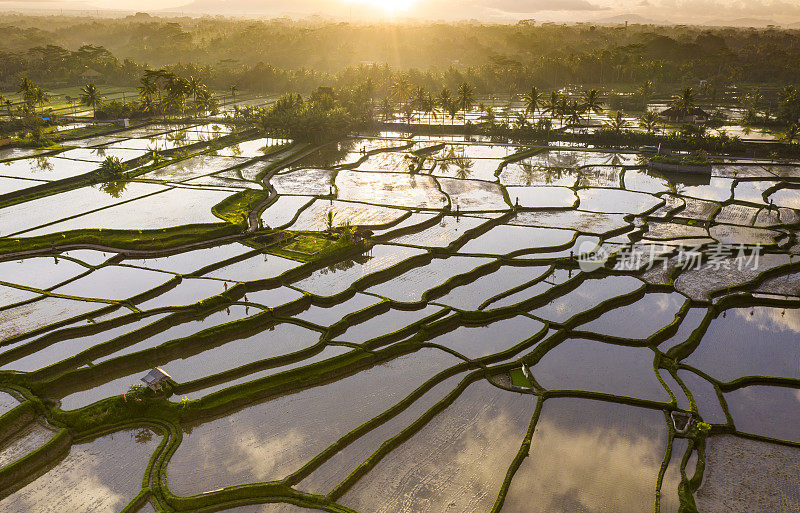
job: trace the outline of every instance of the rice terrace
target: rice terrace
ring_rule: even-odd
[[[15,13],[0,22],[0,93],[0,512],[189,512],[273,513],[800,512],[800,93],[794,86],[800,38],[796,29],[637,23],[502,20],[429,22],[402,18],[427,3],[340,2],[377,19],[293,19],[133,13]]]

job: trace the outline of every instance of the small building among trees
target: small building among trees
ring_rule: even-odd
[[[81,78],[85,81],[90,81],[95,82],[99,80],[103,75],[99,72],[91,68],[87,68],[80,74]]]
[[[687,109],[683,109],[673,106],[659,113],[659,117],[668,122],[675,123],[692,123],[697,124],[707,122],[709,119],[709,114],[699,107],[694,107]]]
[[[163,369],[156,367],[149,372],[145,377],[141,378],[142,382],[155,392],[159,392],[163,389],[164,385],[171,377]]]

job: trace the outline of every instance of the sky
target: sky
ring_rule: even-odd
[[[448,21],[475,19],[487,22],[511,23],[524,19],[533,19],[537,21],[574,22],[578,21],[603,22],[662,23],[758,25],[774,24],[785,26],[800,22],[800,0],[294,0],[289,2],[285,0],[0,0],[0,10],[47,10],[145,11],[154,14],[180,13],[193,15],[210,14],[268,17],[287,16],[301,18],[315,15],[342,20],[357,21],[389,20]]]

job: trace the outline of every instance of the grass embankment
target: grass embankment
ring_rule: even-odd
[[[90,125],[92,126],[81,127],[65,130],[58,130],[57,126],[50,127],[50,129],[45,131],[40,138],[34,138],[30,136],[13,138],[11,144],[12,146],[34,148],[49,148],[56,144],[61,142],[108,134],[124,130],[128,128],[117,125]]]
[[[369,243],[356,238],[350,233],[340,233],[333,232],[329,233],[317,232],[287,232],[280,232],[287,234],[282,243],[266,249],[267,253],[303,262],[314,262],[326,259],[334,259],[352,254],[362,253],[369,248]]]
[[[651,134],[636,132],[603,130],[593,133],[574,133],[557,130],[540,130],[533,127],[516,128],[499,125],[492,126],[476,125],[417,125],[398,123],[382,123],[380,129],[411,132],[418,134],[433,135],[455,134],[464,135],[482,135],[497,141],[510,141],[527,144],[547,144],[551,142],[565,142],[596,147],[632,149],[637,150],[642,146],[662,146],[677,150],[695,151],[702,150],[715,154],[726,154],[753,157],[765,157],[796,158],[800,157],[800,145],[788,144],[778,141],[761,141],[757,142],[743,141],[738,138],[719,135],[689,136],[679,134]]]
[[[161,251],[200,243],[238,234],[247,228],[249,214],[268,199],[270,192],[262,190],[247,190],[234,194],[213,207],[212,212],[226,223],[191,224],[159,229],[133,230],[105,229],[82,229],[28,238],[0,239],[0,256],[11,253],[45,251],[53,248],[78,247],[97,245],[124,251]],[[9,199],[8,204],[14,204],[99,182],[97,172],[92,172],[63,181],[46,184],[27,194],[23,191],[15,197]],[[170,164],[176,160],[165,160],[136,170],[136,176]],[[240,140],[252,135],[252,130],[220,138],[228,142]],[[182,160],[192,155],[187,148],[171,151]],[[126,163],[126,167],[132,167],[148,157],[143,157],[132,163]]]
[[[196,244],[240,233],[240,226],[228,223],[217,224],[195,224],[160,229],[142,230],[94,229],[79,229],[33,237],[23,238],[0,239],[0,256],[25,252],[45,252],[54,248],[100,246],[123,251],[161,251],[187,245]]]
[[[658,163],[670,165],[701,167],[709,167],[713,162],[705,158],[694,156],[683,156],[661,155],[660,155],[649,158],[651,163]]]
[[[245,228],[247,227],[249,214],[269,198],[270,193],[265,190],[248,189],[241,192],[236,193],[212,207],[211,211],[216,216],[230,223]]]
[[[512,369],[509,373],[512,385],[516,387],[529,388],[533,387],[528,378],[524,374],[521,368]]]

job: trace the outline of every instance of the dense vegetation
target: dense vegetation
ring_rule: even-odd
[[[12,88],[22,74],[49,84],[81,85],[88,68],[110,83],[135,85],[144,69],[167,66],[179,75],[195,75],[214,89],[225,89],[235,81],[241,88],[269,92],[307,92],[320,85],[345,85],[371,78],[378,91],[385,93],[394,79],[393,74],[402,71],[413,84],[435,89],[446,86],[452,89],[465,80],[475,85],[478,92],[524,91],[532,82],[544,88],[570,84],[634,84],[651,79],[657,86],[707,80],[714,91],[733,83],[764,83],[782,86],[796,79],[795,65],[800,57],[800,36],[796,31],[632,25],[628,28],[586,25],[486,25],[478,24],[380,25],[310,22],[236,20],[219,18],[165,19],[139,15],[114,20],[61,17],[9,16],[0,28],[5,36],[0,43],[0,88]]]
[[[155,116],[183,117],[194,114],[218,115],[220,101],[211,91],[230,93],[235,103],[237,93],[287,93],[277,104],[265,109],[235,108],[240,118],[274,136],[314,142],[334,139],[378,121],[412,121],[416,115],[428,124],[454,124],[457,115],[478,108],[482,114],[478,124],[482,133],[533,140],[564,126],[581,127],[590,116],[611,108],[612,118],[598,134],[604,142],[627,145],[682,141],[682,146],[713,151],[736,151],[737,141],[707,141],[705,130],[725,125],[725,116],[713,110],[722,105],[742,107],[744,125],[780,128],[790,143],[799,138],[800,94],[794,85],[794,65],[800,58],[800,40],[796,31],[685,27],[564,25],[402,24],[388,26],[313,22],[232,20],[223,18],[163,19],[141,14],[118,19],[88,20],[84,18],[9,16],[0,45],[0,90],[19,94],[23,102],[0,98],[3,107],[0,134],[19,134],[33,145],[52,142],[41,119],[50,99],[46,89],[69,85],[81,87],[79,97],[65,97],[67,104],[88,107],[97,119],[145,118]],[[671,125],[666,135],[656,114],[644,112],[649,100],[669,100],[680,113],[709,105],[710,120],[703,124]],[[506,117],[478,101],[497,94],[523,100],[526,112]],[[102,90],[114,86],[136,86],[139,95],[107,101]],[[642,113],[635,124],[622,114],[622,110]]]

